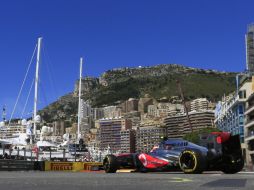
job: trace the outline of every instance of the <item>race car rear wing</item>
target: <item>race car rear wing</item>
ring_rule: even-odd
[[[217,158],[223,155],[232,155],[232,154],[240,156],[242,155],[241,145],[240,140],[240,136],[238,135],[231,135],[230,133],[224,132],[213,132],[213,133],[202,135],[200,136],[200,140],[198,144],[207,148],[208,150],[208,158],[211,159]]]

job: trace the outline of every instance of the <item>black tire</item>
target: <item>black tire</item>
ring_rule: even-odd
[[[179,158],[179,165],[182,171],[187,174],[199,174],[203,172],[206,168],[206,160],[199,150],[191,149],[185,149],[181,154]]]
[[[147,173],[149,171],[142,165],[140,165],[137,169],[138,172],[143,173]]]
[[[226,174],[234,174],[239,172],[243,169],[244,165],[244,159],[241,157],[237,159],[234,159],[232,155],[231,157],[226,157],[228,158],[224,159],[224,163],[221,171]]]
[[[115,173],[117,170],[119,165],[117,159],[117,157],[113,155],[108,155],[104,158],[103,162],[103,166],[106,173]]]

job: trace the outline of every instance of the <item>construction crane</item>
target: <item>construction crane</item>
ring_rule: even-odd
[[[179,93],[180,93],[183,104],[185,110],[188,123],[191,130],[192,133],[193,131],[193,130],[191,122],[189,116],[188,111],[185,100],[184,95],[182,90],[180,81],[178,79],[176,82],[178,87]]]

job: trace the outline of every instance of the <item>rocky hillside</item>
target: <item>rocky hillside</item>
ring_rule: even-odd
[[[148,94],[152,97],[159,99],[165,96],[170,102],[171,96],[179,96],[176,80],[180,81],[185,96],[188,101],[198,97],[206,97],[212,101],[217,101],[224,95],[235,90],[235,77],[236,73],[222,72],[211,70],[198,69],[174,64],[164,64],[151,67],[125,68],[110,70],[104,73],[98,78],[87,78],[82,81],[83,88],[82,90],[84,99],[89,99],[94,107],[98,107],[106,105],[112,105],[117,104],[131,97],[136,98],[142,97],[146,94]],[[64,96],[58,101],[50,105],[43,110],[42,111],[42,117],[47,121],[51,121],[59,119],[68,119],[77,112],[77,100],[72,93]],[[76,89],[77,87],[78,80],[76,83]],[[73,92],[77,92],[77,88],[76,90]]]

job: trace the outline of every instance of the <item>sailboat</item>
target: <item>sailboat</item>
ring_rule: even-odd
[[[81,129],[80,131],[81,123],[81,97],[82,75],[83,59],[81,56],[80,61],[80,69],[79,86],[79,92],[78,109],[78,123],[77,130],[76,139],[74,143],[70,143],[70,139],[68,138],[66,138],[66,141],[61,145],[63,146],[67,146],[70,154],[73,155],[75,154],[79,156],[83,155],[88,154],[88,150],[85,144],[84,143],[83,139],[81,137]],[[65,134],[65,137],[69,137],[69,134]]]
[[[81,156],[88,153],[86,146],[81,144],[80,122],[81,122],[80,114],[81,110],[81,90],[82,70],[83,58],[80,58],[80,84],[78,116],[78,122],[77,139],[75,143],[71,144],[68,142],[64,142],[66,146],[61,149],[59,147],[56,143],[43,138],[43,132],[48,130],[46,126],[42,127],[40,134],[37,131],[37,126],[41,119],[37,114],[38,85],[39,79],[39,73],[42,38],[40,37],[36,46],[37,50],[36,67],[34,89],[35,89],[34,94],[34,98],[33,119],[27,122],[24,118],[19,125],[15,125],[15,128],[9,121],[9,125],[6,126],[5,123],[1,122],[0,131],[0,155],[4,153],[3,149],[1,149],[1,145],[4,147],[17,147],[21,146],[27,149],[34,150],[33,156],[35,156],[36,150],[39,154],[37,159],[41,160],[43,159],[47,159],[50,157],[61,158],[65,157],[66,158],[74,159],[74,153],[76,157],[77,156]],[[14,150],[13,153],[14,155],[16,150]],[[51,152],[53,148],[55,151]],[[22,90],[23,83],[21,88]],[[41,152],[37,151],[41,150]]]
[[[1,122],[0,133],[0,144],[3,145],[9,145],[20,146],[18,145],[25,146],[29,144],[29,143],[32,144],[36,138],[37,126],[36,127],[37,124],[40,120],[40,116],[37,115],[37,105],[38,89],[39,75],[40,55],[42,40],[42,38],[40,37],[36,46],[37,48],[36,70],[35,77],[35,84],[34,105],[34,109],[33,118],[32,120],[27,122],[24,118],[20,123],[16,124],[11,124],[12,116],[14,112],[16,106],[21,92],[27,75],[27,73],[26,72],[25,78],[23,82],[16,102],[8,125],[6,126],[4,122]],[[29,68],[31,63],[30,61]]]

